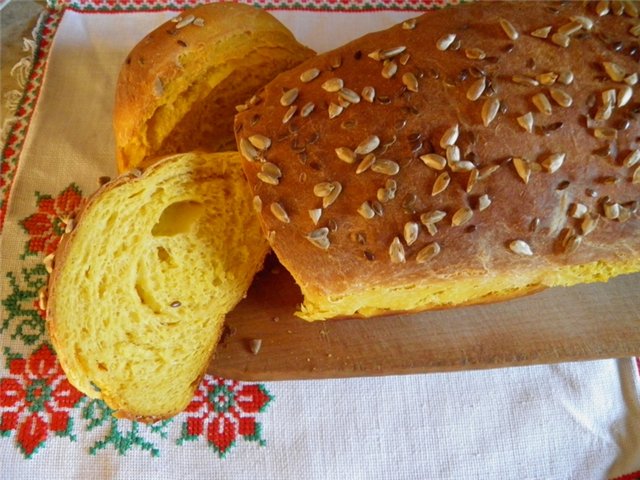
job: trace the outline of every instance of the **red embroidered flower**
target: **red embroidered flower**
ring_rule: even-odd
[[[264,445],[264,441],[260,436],[261,425],[256,419],[257,415],[264,410],[272,398],[261,384],[249,384],[231,380],[206,376],[199,387],[192,401],[186,411],[187,419],[183,426],[182,435],[177,444],[181,444],[186,440],[194,440],[204,435],[211,446],[222,456],[226,454],[240,436],[249,441],[258,441],[260,445]]]
[[[21,224],[30,237],[26,247],[26,255],[41,253],[47,255],[54,252],[65,229],[65,225],[61,219],[72,217],[82,203],[82,195],[77,185],[71,184],[54,199],[49,195],[37,195],[36,204],[38,208],[37,212],[22,220]]]
[[[47,344],[43,344],[27,359],[13,357],[8,361],[10,377],[0,378],[0,435],[6,435],[13,431],[17,432],[16,438],[25,456],[30,457],[47,439],[50,431],[60,435],[71,435],[72,421],[69,416],[69,411],[82,399],[82,394],[68,382],[52,350]]]

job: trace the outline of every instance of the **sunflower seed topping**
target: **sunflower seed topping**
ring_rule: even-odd
[[[270,209],[275,218],[284,223],[290,223],[290,219],[286,211],[282,205],[278,201],[270,204]]]
[[[403,53],[399,58],[399,63],[404,66],[405,65],[407,64],[410,58],[410,54],[408,53]]]
[[[610,10],[609,5],[609,0],[599,0],[596,4],[596,5],[595,9],[598,16],[604,16],[608,14],[609,14]]]
[[[342,191],[342,186],[339,182],[335,181],[331,183],[332,188],[328,195],[323,197],[323,208],[327,208],[335,202]]]
[[[267,137],[263,135],[255,134],[248,138],[249,142],[256,148],[263,151],[267,150],[271,145],[271,140]]]
[[[628,85],[625,85],[618,90],[617,101],[616,106],[621,107],[627,105],[630,100],[631,100],[633,92],[632,88]]]
[[[638,23],[630,28],[629,33],[634,36],[636,37],[640,37],[640,23]]]
[[[48,288],[44,287],[39,290],[38,295],[38,306],[40,310],[46,311],[47,307],[48,298],[47,297],[47,289]]]
[[[52,274],[55,257],[55,253],[51,253],[46,256],[45,256],[43,260],[43,264],[45,267],[47,273]]]
[[[416,257],[416,263],[425,263],[433,258],[439,254],[441,250],[440,245],[436,242],[432,242],[434,243],[429,244],[419,251]]]
[[[499,163],[498,164],[490,165],[483,167],[479,170],[479,175],[478,179],[483,180],[487,178],[497,171],[500,167]]]
[[[635,1],[631,1],[627,0],[624,3],[624,11],[626,15],[632,18],[638,18],[638,17],[640,13],[637,6],[636,5]]]
[[[633,174],[632,177],[632,184],[640,184],[640,165],[638,165],[635,169]]]
[[[561,71],[558,77],[558,82],[559,82],[565,85],[568,85],[572,83],[574,79],[574,74],[570,71]]]
[[[479,177],[479,170],[476,168],[472,168],[470,172],[467,182],[466,191],[467,193],[471,193]]]
[[[544,93],[538,93],[532,97],[532,101],[538,110],[545,115],[552,115],[552,107],[550,101]]]
[[[579,247],[582,242],[582,237],[579,235],[570,235],[566,240],[564,243],[564,253],[572,253]]]
[[[587,31],[588,31],[592,30],[594,23],[590,18],[583,16],[572,16],[570,20],[580,23],[582,28]]]
[[[468,207],[464,207],[459,209],[453,214],[451,223],[453,227],[463,225],[470,221],[473,215],[473,211]]]
[[[541,163],[542,167],[546,169],[548,173],[553,173],[557,171],[562,165],[567,155],[563,153],[553,153],[544,159]]]
[[[452,33],[450,34],[445,35],[437,40],[436,45],[437,49],[441,51],[445,51],[452,45],[456,38],[455,34]]]
[[[344,109],[343,107],[332,102],[330,104],[328,108],[329,118],[332,119],[338,116],[342,113]]]
[[[258,178],[265,183],[273,185],[279,185],[279,180],[282,176],[280,169],[275,165],[269,162],[264,162],[266,163],[261,164],[261,171],[256,174]]]
[[[314,225],[317,225],[322,214],[323,210],[320,208],[314,208],[316,209],[312,209],[308,210],[309,215]]]
[[[448,165],[453,168],[453,165],[461,160],[461,156],[460,149],[457,145],[450,145],[446,147],[446,157]]]
[[[531,168],[530,162],[520,157],[513,157],[513,164],[518,175],[524,182],[526,184],[528,184],[530,177],[532,169]]]
[[[403,245],[398,237],[394,237],[394,238],[390,245],[388,250],[390,258],[392,263],[404,263],[406,259],[405,256],[405,251]]]
[[[341,89],[338,93],[339,97],[351,103],[356,104],[360,102],[360,96],[354,91],[345,87]]]
[[[314,186],[313,191],[315,196],[322,198],[329,196],[332,192],[334,190],[335,186],[333,182],[320,182]]]
[[[393,77],[396,73],[398,69],[398,68],[397,64],[393,61],[386,60],[385,62],[381,73],[384,78],[389,79]]]
[[[613,202],[605,202],[603,206],[604,212],[605,217],[612,220],[617,219],[620,215],[620,204]]]
[[[414,222],[407,222],[404,226],[403,233],[404,239],[407,246],[411,246],[417,240],[419,233],[420,228],[418,223]]]
[[[420,158],[424,164],[431,168],[435,170],[443,170],[447,163],[446,159],[440,155],[433,153],[429,153],[431,154],[427,154],[420,156]]]
[[[439,210],[436,210],[424,213],[420,216],[420,220],[425,226],[429,224],[435,224],[443,220],[446,216],[446,212]]]
[[[406,46],[398,46],[392,48],[381,50],[379,53],[380,60],[384,60],[392,58],[402,53],[406,50]]]
[[[364,140],[356,147],[355,153],[361,155],[365,155],[370,153],[374,151],[380,144],[380,139],[375,135],[371,135]]]
[[[182,18],[181,20],[179,16],[178,19],[176,26],[175,25],[176,30],[181,29],[189,25],[195,21],[195,16],[193,15],[189,15],[183,19]]]
[[[300,116],[304,118],[308,117],[313,111],[315,108],[315,104],[312,102],[308,102],[302,107],[300,112]]]
[[[640,160],[640,149],[636,149],[627,155],[623,161],[623,165],[626,167],[630,168],[637,164]]]
[[[475,169],[475,165],[473,162],[465,160],[455,161],[451,162],[451,168],[453,172],[469,172]],[[459,150],[457,146],[453,147],[447,147],[450,148],[454,148]]]
[[[555,83],[558,77],[558,74],[554,72],[548,72],[537,75],[537,79],[540,84],[547,86],[551,85]]]
[[[295,114],[297,110],[297,106],[296,105],[292,105],[287,111],[283,117],[282,122],[284,124],[288,123]]]
[[[321,86],[322,89],[330,93],[334,93],[340,91],[344,87],[344,83],[342,79],[334,77],[325,81]]]
[[[547,27],[542,27],[535,30],[531,32],[531,35],[537,38],[539,38],[546,39],[550,33],[552,28],[551,26],[545,26]]]
[[[436,179],[433,186],[431,196],[435,196],[444,191],[448,186],[450,182],[450,178],[449,173],[445,171],[440,174]]]
[[[487,127],[495,118],[499,110],[500,106],[500,100],[495,97],[489,98],[484,102],[481,112],[481,116],[484,126]]]
[[[297,99],[299,92],[298,88],[293,88],[288,90],[281,96],[280,101],[281,105],[284,106],[288,106],[292,105],[295,100]]]
[[[323,227],[313,231],[308,234],[306,238],[315,246],[324,250],[328,249],[330,245],[330,241],[328,237],[329,231],[328,227]]]
[[[447,146],[454,145],[458,139],[459,133],[459,126],[457,123],[451,127],[447,129],[441,138],[440,143],[440,148],[446,148]]]
[[[335,149],[336,154],[339,159],[349,164],[353,164],[356,160],[356,154],[350,149],[346,147],[340,147]]]
[[[558,28],[558,33],[563,34],[569,36],[580,31],[583,27],[582,23],[575,20],[570,21],[572,22],[565,24]]]
[[[406,30],[410,30],[415,28],[416,24],[416,18],[412,18],[412,19],[407,20],[402,23],[402,29]]]
[[[364,100],[372,104],[375,98],[375,88],[371,86],[365,86],[362,90],[361,95]]]
[[[482,211],[488,208],[491,204],[491,200],[488,194],[482,194],[478,199],[478,211]]]
[[[503,18],[502,17],[499,21],[500,25],[507,36],[510,39],[514,41],[518,39],[519,35],[518,31],[516,29],[511,22]]]
[[[407,87],[408,90],[414,92],[418,92],[418,80],[414,74],[410,72],[408,72],[403,74],[402,79],[403,84]]]
[[[569,210],[569,214],[572,218],[581,219],[587,214],[588,210],[587,206],[581,203],[574,203],[570,205]]]
[[[385,174],[390,176],[395,175],[400,171],[400,167],[398,163],[392,160],[381,159],[377,159],[371,166],[371,170],[377,173]]]
[[[605,140],[612,140],[617,138],[617,130],[613,128],[609,127],[602,127],[600,128],[594,128],[593,133],[594,137],[598,139]]]
[[[375,163],[376,159],[375,155],[370,153],[371,154],[364,155],[366,156],[362,159],[358,165],[356,170],[356,174],[358,174],[362,173],[367,170]]]
[[[517,121],[520,126],[528,132],[531,133],[533,132],[534,120],[533,113],[529,112],[524,115],[517,117]]]
[[[560,33],[556,32],[558,33],[554,33],[551,37],[551,41],[555,44],[564,48],[568,47],[570,43],[570,37],[567,35]]]
[[[259,155],[258,151],[254,147],[250,141],[244,138],[240,138],[239,145],[239,150],[243,157],[247,160],[251,162],[256,161]]]
[[[509,247],[511,251],[519,255],[528,256],[532,256],[533,253],[529,244],[522,240],[518,239],[509,243]]]
[[[310,82],[319,76],[320,72],[321,71],[317,68],[311,68],[307,70],[306,70],[300,74],[300,79],[303,83],[307,83]]]
[[[531,77],[524,75],[513,75],[511,80],[515,83],[523,85],[534,86],[538,86],[539,84],[538,80],[535,79]]]
[[[476,101],[481,96],[484,91],[486,87],[486,81],[485,77],[481,77],[472,83],[468,90],[467,89],[466,98],[471,101]]]
[[[622,67],[617,64],[613,62],[603,62],[603,66],[608,76],[614,81],[619,82],[623,81],[626,76],[626,73]]]
[[[580,226],[583,235],[585,236],[593,232],[597,226],[599,220],[599,216],[593,216],[589,214],[586,214],[583,219]]]
[[[479,48],[467,48],[469,49],[465,49],[465,55],[468,59],[475,60],[481,60],[485,58],[486,58],[486,52],[483,50]]]
[[[573,98],[567,93],[559,89],[555,88],[551,88],[549,91],[552,98],[559,106],[567,108],[571,106],[573,102]]]
[[[263,203],[261,199],[258,195],[255,195],[252,202],[253,208],[256,213],[260,213],[261,212],[263,207]]]
[[[374,217],[375,216],[375,212],[371,206],[368,201],[364,201],[359,207],[357,211],[362,217],[366,219],[370,219]]]

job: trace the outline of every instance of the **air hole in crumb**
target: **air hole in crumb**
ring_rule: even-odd
[[[173,236],[179,234],[188,232],[201,216],[204,212],[204,208],[202,204],[194,201],[185,201],[171,204],[164,209],[158,221],[152,229],[152,235],[157,236]]]

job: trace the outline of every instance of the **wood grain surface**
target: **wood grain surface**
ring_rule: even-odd
[[[226,331],[209,369],[212,374],[243,380],[272,380],[326,378],[402,374],[477,369],[606,358],[618,358],[640,355],[640,274],[619,277],[606,283],[545,290],[536,294],[502,303],[369,319],[336,320],[308,323],[293,316],[301,299],[300,291],[286,270],[270,257],[264,271],[257,276],[247,298],[228,316]]]

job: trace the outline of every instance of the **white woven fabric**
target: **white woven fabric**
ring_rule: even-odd
[[[69,411],[72,437],[55,435],[51,429],[46,440],[29,456],[23,451],[17,428],[0,435],[0,479],[174,479],[178,478],[291,479],[598,479],[613,478],[640,471],[640,378],[635,358],[469,372],[357,379],[263,383],[262,388],[273,397],[258,415],[263,443],[239,439],[233,447],[222,457],[202,438],[179,442],[186,421],[183,415],[156,432],[147,426],[100,416],[99,406],[84,399]],[[12,293],[8,272],[15,274],[36,263],[23,255],[26,234],[19,222],[36,211],[34,192],[56,196],[73,181],[86,195],[95,189],[97,176],[115,174],[111,111],[116,74],[129,49],[144,35],[174,13],[89,14],[69,11],[64,14],[52,47],[44,83],[22,153],[3,234],[2,255],[2,299]],[[368,31],[383,28],[414,14],[395,12],[361,13],[329,13],[278,11],[274,13],[305,43],[321,52]],[[21,341],[10,321],[0,334],[4,357],[0,363],[0,379],[18,378],[9,365],[9,355],[29,356],[45,337],[30,345]],[[11,411],[8,384],[0,384],[0,414]]]

